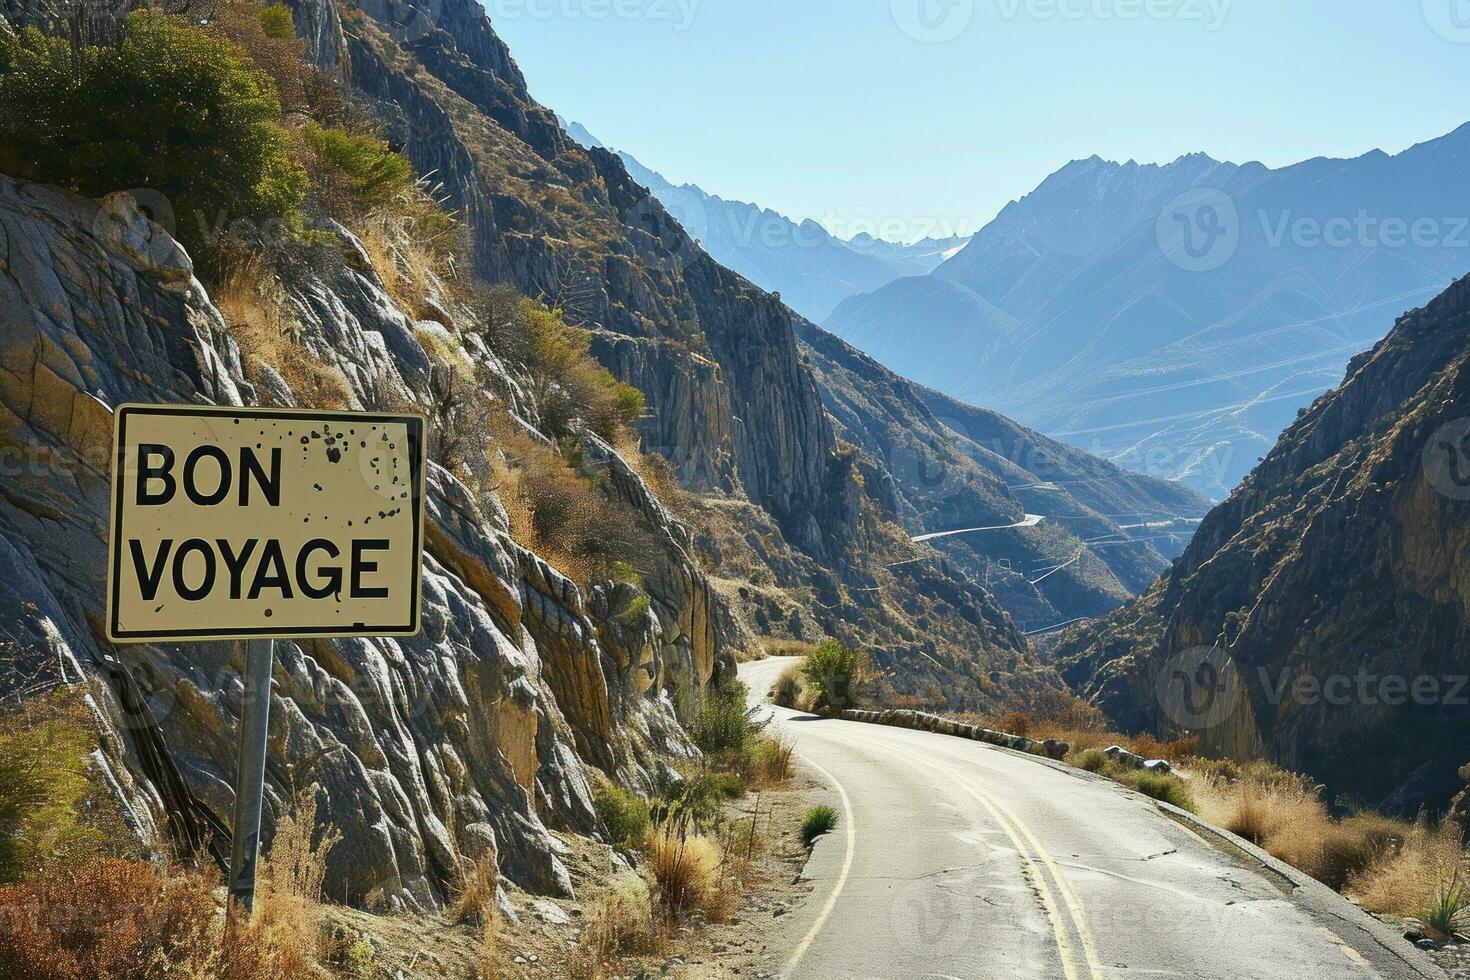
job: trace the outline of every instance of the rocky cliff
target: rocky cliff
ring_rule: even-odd
[[[797,318],[781,301],[715,262],[611,152],[579,145],[561,129],[554,114],[531,99],[521,75],[479,5],[470,0],[363,5],[338,12],[325,0],[292,0],[298,25],[320,25],[307,32],[311,58],[349,82],[421,174],[430,175],[465,224],[478,273],[554,305],[593,334],[593,352],[614,374],[647,394],[650,414],[641,424],[644,448],[667,458],[687,487],[718,499],[695,546],[710,572],[765,631],[806,639],[837,633],[891,664],[895,682],[912,691],[939,687],[945,698],[972,705],[1001,695],[989,678],[1018,661],[1045,675],[1009,618],[972,577],[947,566],[909,571],[924,580],[889,585],[888,555],[904,540],[883,459],[855,457],[838,439],[796,335]]]
[[[654,530],[648,611],[633,631],[611,634],[600,594],[588,601],[571,581],[513,540],[499,500],[434,465],[429,476],[422,633],[414,638],[277,642],[268,773],[267,827],[293,793],[315,785],[319,812],[344,834],[328,872],[331,894],[376,908],[441,905],[472,861],[494,858],[509,881],[544,893],[571,887],[549,827],[597,833],[588,784],[589,765],[631,785],[647,784],[670,757],[692,754],[677,717],[697,711],[704,684],[734,667],[727,638],[733,618],[688,556],[688,537],[611,448],[598,447],[617,475],[612,485]],[[0,611],[22,673],[92,679],[107,766],[135,828],[150,845],[220,846],[231,804],[242,651],[234,643],[112,647],[102,637],[111,407],[125,401],[292,405],[297,397],[287,380],[241,347],[192,270],[188,255],[123,192],[99,202],[0,177],[0,449],[7,464],[0,486]],[[350,408],[402,397],[423,403],[432,355],[423,343],[452,344],[458,356],[503,372],[456,310],[459,329],[413,317],[396,305],[351,234],[338,227],[344,260],[324,270],[305,270],[285,299],[302,352],[344,379]],[[497,388],[515,390],[518,379],[503,376]]]
[[[1384,340],[1352,361],[1343,384],[1303,411],[1270,453],[1224,504],[1211,512],[1181,559],[1150,592],[1103,623],[1066,636],[1056,652],[1065,677],[1128,729],[1198,730],[1205,752],[1243,756],[1262,754],[1314,776],[1348,798],[1411,814],[1426,804],[1439,809],[1464,785],[1456,771],[1470,758],[1470,728],[1465,727],[1470,620],[1470,283],[1462,279],[1426,306],[1403,316]]]

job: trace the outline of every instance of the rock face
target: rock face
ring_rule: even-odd
[[[907,548],[882,457],[859,458],[840,443],[796,334],[797,317],[780,301],[714,261],[610,151],[580,146],[562,130],[554,114],[530,98],[524,79],[475,0],[369,4],[342,14],[340,37],[325,38],[319,27],[333,22],[324,0],[290,0],[314,61],[343,78],[384,124],[387,137],[435,184],[466,225],[479,275],[550,303],[593,334],[592,353],[615,374],[646,393],[650,411],[641,425],[644,448],[666,457],[686,486],[721,498],[730,535],[717,545],[706,532],[694,549],[703,561],[733,561],[736,550],[766,585],[730,588],[764,631],[811,640],[830,633],[888,658],[899,680],[969,705],[979,704],[980,688],[1019,663],[1028,683],[1059,683],[1036,663],[1023,636],[971,576],[943,565],[891,575],[883,568],[895,548]],[[645,658],[647,645],[624,623],[604,637],[628,666]],[[730,568],[707,565],[726,583],[738,578]],[[805,610],[792,609],[792,595],[813,597]]]
[[[548,827],[596,833],[586,771],[590,764],[629,784],[647,783],[668,753],[691,755],[676,715],[697,712],[704,684],[731,670],[731,616],[684,551],[684,534],[629,470],[616,483],[660,534],[651,602],[632,666],[572,582],[511,540],[498,499],[477,495],[437,465],[429,476],[422,635],[406,639],[320,640],[276,643],[267,800],[268,829],[293,793],[315,786],[318,811],[344,834],[328,869],[330,893],[375,908],[437,908],[472,861],[490,856],[509,879],[531,890],[563,894],[571,886]],[[250,364],[192,272],[187,255],[123,193],[97,202],[0,177],[0,446],[7,464],[0,486],[0,616],[19,642],[19,658],[67,678],[92,675],[109,766],[139,834],[157,845],[162,834],[216,846],[231,807],[242,651],[230,643],[112,648],[103,638],[111,406],[127,401],[222,404],[293,403],[287,382]],[[429,362],[417,335],[454,336],[441,324],[414,321],[389,299],[372,269],[352,262],[353,242],[344,238],[348,260],[335,270],[305,276],[289,297],[303,346],[342,372],[356,408],[399,393],[422,396]]]
[[[1352,360],[1344,383],[1303,412],[1259,466],[1224,504],[1212,511],[1182,558],[1150,592],[1100,625],[1079,630],[1062,640],[1056,655],[1066,677],[1126,729],[1199,730],[1203,752],[1246,756],[1261,754],[1315,776],[1337,794],[1413,815],[1422,804],[1441,809],[1464,784],[1456,772],[1470,757],[1470,729],[1465,726],[1470,638],[1470,286],[1463,279],[1423,308],[1406,314],[1376,347]]]

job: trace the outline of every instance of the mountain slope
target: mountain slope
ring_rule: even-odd
[[[1464,724],[1470,595],[1465,576],[1470,535],[1470,283],[1462,279],[1422,309],[1404,315],[1385,339],[1350,363],[1346,380],[1302,414],[1253,473],[1206,520],[1181,559],[1150,592],[1108,619],[1065,636],[1054,653],[1070,682],[1127,729],[1195,729],[1207,754],[1264,755],[1316,777],[1349,798],[1412,815],[1422,804],[1441,808],[1462,785],[1456,771],[1470,758],[1470,731]]]
[[[1163,534],[1132,534],[1121,525],[1197,517],[1209,507],[1205,499],[1182,487],[1134,475],[1029,431],[993,413],[960,405],[910,383],[813,324],[798,322],[799,335],[841,437],[856,444],[884,466],[903,524],[913,535],[970,528],[995,528],[1020,523],[1028,512],[1046,517],[1038,526],[951,536],[887,557],[892,562],[922,560],[932,547],[990,591],[1028,631],[1079,617],[1101,615],[1148,585],[1167,565]]]
[[[1041,430],[1133,469],[1185,481],[1218,498],[1238,482],[1300,407],[1338,380],[1347,359],[1377,339],[1384,316],[1431,298],[1470,265],[1470,232],[1460,215],[1470,214],[1470,191],[1458,177],[1470,161],[1470,128],[1391,156],[1376,152],[1351,160],[1314,160],[1280,170],[1217,163],[1196,154],[1160,168],[1086,160],[1067,166],[1007,210],[931,277],[963,287],[1016,319],[1017,327],[997,337],[992,318],[976,315],[968,332],[951,322],[937,338],[942,348],[910,343],[897,369],[964,401],[980,401]],[[912,303],[892,284],[872,296],[849,300],[828,321],[840,333],[874,348],[895,334],[921,337],[943,313]],[[1185,250],[1180,221],[1189,225],[1197,258]]]
[[[696,550],[716,583],[765,632],[813,641],[828,633],[871,651],[899,688],[913,693],[938,687],[953,705],[998,705],[1010,691],[1061,684],[1035,657],[1006,611],[961,571],[947,566],[886,569],[883,555],[905,537],[875,463],[840,443],[798,345],[789,307],[712,259],[612,152],[580,146],[564,132],[551,112],[530,99],[524,80],[478,4],[470,0],[367,8],[337,43],[326,30],[313,35],[312,58],[350,79],[418,171],[441,183],[448,204],[462,215],[479,275],[548,302],[591,333],[592,352],[615,376],[646,394],[649,413],[639,424],[643,448],[666,458],[694,498],[689,507]],[[299,23],[326,23],[321,0],[297,0]],[[404,33],[416,16],[430,18],[433,30]]]

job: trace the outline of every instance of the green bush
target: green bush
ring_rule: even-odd
[[[302,127],[302,136],[319,163],[318,184],[329,198],[338,198],[343,205],[359,211],[383,205],[409,190],[414,185],[415,177],[409,160],[392,150],[380,138],[309,122]]]
[[[614,846],[625,848],[641,846],[647,836],[651,821],[649,804],[636,794],[609,784],[597,787],[594,793],[594,810],[607,830]]]
[[[827,639],[816,645],[803,660],[801,672],[814,696],[814,709],[822,711],[838,711],[855,706],[866,678],[867,662],[864,655],[835,640]]]
[[[259,8],[257,15],[260,24],[266,37],[279,41],[292,41],[296,38],[292,14],[289,7],[276,3]]]
[[[831,806],[819,805],[808,810],[803,818],[800,829],[800,837],[804,845],[810,848],[818,838],[831,832],[836,828],[838,821],[837,813]]]
[[[760,726],[747,714],[745,686],[738,681],[727,680],[708,690],[699,715],[688,731],[692,740],[706,755],[726,761],[739,759],[753,742]]]
[[[686,777],[666,779],[657,789],[651,811],[653,821],[660,826],[700,832],[716,827],[721,821],[721,802],[730,784],[715,773],[704,769]]]
[[[1462,929],[1470,918],[1470,892],[1462,875],[1456,874],[1447,880],[1440,883],[1436,888],[1433,902],[1422,914],[1423,921],[1442,936],[1448,937]]]
[[[1110,760],[1102,750],[1094,748],[1083,752],[1076,762],[1077,767],[1096,774],[1102,774],[1106,772]]]
[[[1136,786],[1137,790],[1145,795],[1194,813],[1195,803],[1186,785],[1176,775],[1145,772],[1139,775]]]
[[[23,178],[65,185],[93,197],[117,190],[146,187],[169,197],[179,218],[178,237],[196,254],[214,245],[210,229],[245,219],[257,222],[293,218],[308,188],[306,172],[289,154],[289,138],[278,122],[282,107],[274,84],[233,44],[179,18],[145,10],[128,15],[119,45],[73,45],[30,28],[15,37],[0,37],[0,170]]]
[[[7,712],[0,720],[0,883],[18,881],[46,870],[75,863],[100,854],[107,836],[97,825],[98,805],[91,797],[95,788],[89,776],[88,756],[97,741],[85,704],[69,692],[60,691]]]

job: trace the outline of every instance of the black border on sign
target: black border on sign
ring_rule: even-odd
[[[107,622],[108,641],[115,643],[177,642],[199,640],[381,637],[417,636],[421,629],[422,553],[426,464],[423,456],[426,421],[422,415],[194,405],[160,405],[128,403],[115,408],[112,491]],[[310,418],[334,421],[405,424],[408,433],[414,564],[409,624],[279,628],[160,631],[119,630],[117,622],[122,552],[118,539],[122,523],[125,429],[130,415],[222,416],[226,418],[251,419]]]

